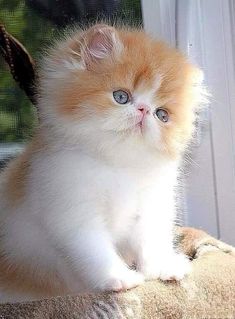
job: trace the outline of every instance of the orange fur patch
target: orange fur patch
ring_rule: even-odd
[[[5,185],[4,189],[5,195],[9,200],[12,206],[20,202],[19,201],[23,199],[27,182],[27,178],[29,173],[30,167],[30,162],[32,154],[38,151],[45,146],[42,139],[39,135],[35,135],[35,136],[24,152],[19,156],[15,159],[10,162],[9,166],[5,169],[4,174]]]

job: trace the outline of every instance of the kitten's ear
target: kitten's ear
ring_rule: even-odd
[[[47,54],[44,59],[44,66],[41,67],[51,77],[57,77],[59,76],[68,70],[79,70],[84,69],[91,70],[103,60],[106,59],[118,59],[123,49],[123,45],[115,28],[104,24],[97,24],[82,33],[75,34],[67,39],[66,41],[58,42],[58,45]]]
[[[118,58],[123,48],[122,44],[120,40],[117,32],[114,28],[107,25],[97,24],[86,31],[82,36],[81,45],[82,43],[81,50],[81,58],[83,62],[87,69],[91,68],[93,64],[99,63],[102,60],[108,58]]]

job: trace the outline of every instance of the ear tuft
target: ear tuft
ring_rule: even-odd
[[[120,54],[122,49],[122,45],[115,29],[107,25],[103,25],[99,24],[94,26],[86,31],[82,37],[82,41],[81,56],[83,61],[87,68],[90,68],[92,64],[97,63],[106,58],[112,57],[112,58],[116,57]]]

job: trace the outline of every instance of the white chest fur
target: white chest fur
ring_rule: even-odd
[[[176,182],[177,171],[175,166],[159,165],[156,159],[156,164],[151,167],[134,168],[113,166],[102,161],[74,151],[68,152],[61,152],[40,157],[34,159],[34,173],[31,179],[31,189],[36,191],[32,196],[32,201],[39,204],[41,208],[35,207],[36,211],[40,210],[44,212],[49,210],[52,217],[56,219],[60,218],[63,220],[69,217],[69,212],[72,212],[72,223],[82,223],[87,219],[103,219],[112,234],[120,235],[130,224],[135,218],[150,211],[155,210],[157,216],[166,204],[170,202],[173,195],[173,188]],[[36,196],[39,200],[34,200]]]
[[[87,289],[92,289],[97,286],[104,285],[108,271],[111,276],[122,276],[119,271],[129,274],[119,256],[120,253],[127,262],[143,258],[138,256],[148,242],[150,253],[159,245],[163,247],[162,242],[166,243],[165,247],[170,250],[172,243],[171,231],[174,215],[174,193],[173,189],[176,182],[177,169],[174,165],[161,165],[156,161],[156,165],[148,166],[147,161],[144,165],[137,167],[120,167],[76,151],[60,151],[37,153],[33,156],[26,189],[27,195],[21,206],[11,212],[5,222],[6,236],[3,244],[4,248],[11,256],[13,264],[15,258],[22,263],[27,260],[31,260],[32,268],[37,267],[44,272],[57,270],[70,286],[73,282],[74,268],[85,281]],[[82,283],[78,280],[72,290],[77,292],[82,291]],[[69,257],[69,268],[62,266]],[[92,270],[93,264],[97,264],[97,274]],[[138,279],[130,277],[131,282]],[[73,269],[71,277],[69,272]]]

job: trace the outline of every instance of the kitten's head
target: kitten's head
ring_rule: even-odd
[[[87,30],[78,32],[55,47],[47,57],[43,67],[41,78],[42,96],[41,101],[42,115],[55,129],[62,130],[74,141],[85,141],[100,148],[111,148],[117,145],[143,146],[153,152],[157,151],[173,157],[182,153],[186,147],[193,133],[195,117],[195,112],[202,99],[201,83],[202,79],[202,72],[190,63],[182,54],[162,43],[155,40],[140,30],[128,30],[100,24],[92,27]]]

